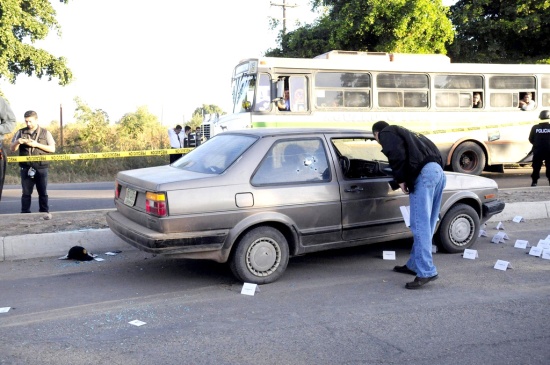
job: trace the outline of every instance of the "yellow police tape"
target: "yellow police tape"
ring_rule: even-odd
[[[143,150],[139,151],[114,152],[92,153],[70,154],[57,154],[34,156],[7,156],[7,162],[24,162],[47,161],[79,160],[88,159],[122,158],[128,157],[149,156],[161,156],[173,154],[184,154],[190,152],[194,148],[182,148],[178,149]]]

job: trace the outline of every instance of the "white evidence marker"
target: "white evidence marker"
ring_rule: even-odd
[[[383,251],[383,259],[386,260],[396,260],[396,255],[395,251]]]
[[[259,288],[257,285],[257,284],[248,283],[244,283],[241,292],[241,294],[245,295],[254,296],[254,295],[256,292],[260,292]]]

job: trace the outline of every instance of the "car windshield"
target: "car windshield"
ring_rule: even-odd
[[[172,166],[184,170],[202,173],[217,174],[222,173],[240,157],[257,139],[257,137],[245,135],[233,134],[221,134],[214,137],[182,157],[172,164]]]

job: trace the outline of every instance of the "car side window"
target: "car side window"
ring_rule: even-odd
[[[306,183],[322,183],[330,180],[330,174],[325,147],[321,139],[315,138],[303,139],[281,140],[275,142],[263,159],[251,180],[252,185],[281,184]]]
[[[334,138],[332,142],[339,159],[339,164],[343,174],[346,179],[364,179],[389,176],[389,164],[386,157],[382,152],[381,147],[374,139],[364,138]]]

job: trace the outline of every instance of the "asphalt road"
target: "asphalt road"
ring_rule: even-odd
[[[50,208],[51,212],[99,209],[113,209],[114,182],[99,182],[95,183],[78,183],[56,184],[49,184],[48,189]],[[506,169],[504,173],[498,173],[484,172],[482,176],[488,177],[496,180],[500,189],[524,187],[529,187],[531,182],[530,176],[531,172],[531,168],[520,168],[518,169]],[[12,185],[6,185],[3,192],[2,199],[0,203],[0,214],[12,214],[20,212],[20,202],[21,190],[20,186]],[[31,209],[38,212],[38,200],[37,193],[34,191]],[[544,178],[541,178],[539,186],[547,186]]]
[[[313,254],[291,259],[286,274],[276,283],[261,286],[254,297],[240,294],[243,284],[233,279],[226,265],[205,261],[179,260],[150,255],[130,248],[115,256],[99,255],[106,260],[79,263],[50,258],[0,263],[0,307],[12,307],[7,313],[0,314],[0,364],[352,364],[424,364],[428,365],[495,364],[547,364],[550,357],[550,317],[547,312],[550,301],[550,261],[526,254],[526,250],[512,247],[517,239],[536,243],[550,234],[548,220],[534,220],[521,223],[505,222],[506,242],[497,244],[490,242],[497,228],[486,226],[488,237],[480,237],[476,247],[479,257],[472,261],[457,254],[434,254],[440,278],[421,290],[406,290],[403,285],[414,277],[390,271],[395,264],[404,264],[410,248],[409,240]],[[501,271],[493,268],[497,260],[509,261],[514,268]],[[382,250],[396,251],[397,261],[382,260]],[[145,325],[138,327],[127,323],[134,320],[144,321]]]

